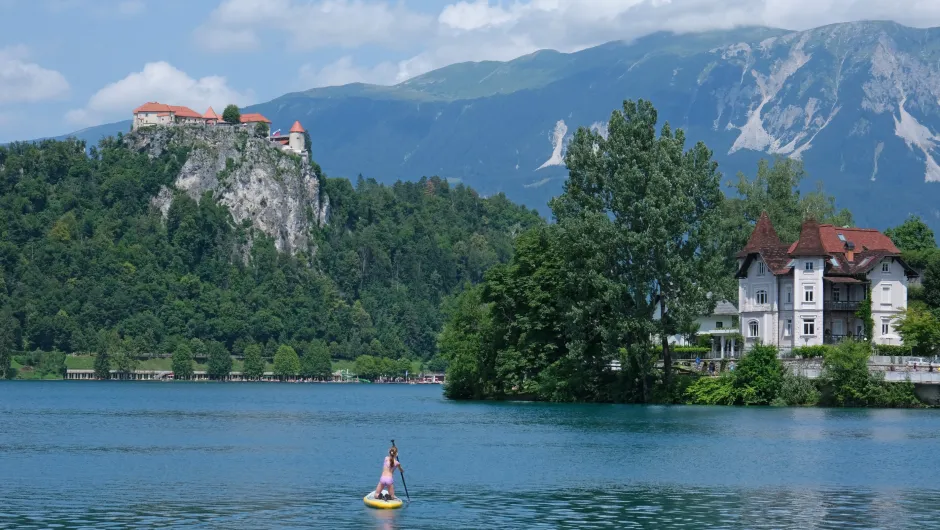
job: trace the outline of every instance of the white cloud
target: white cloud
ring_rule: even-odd
[[[320,68],[307,63],[300,68],[300,80],[304,88],[342,85],[352,83],[365,83],[385,85],[395,83],[399,70],[399,66],[390,62],[383,62],[371,68],[355,66],[352,57],[345,56]]]
[[[393,4],[380,0],[326,0],[310,2],[296,2],[292,0],[224,0],[210,15],[208,22],[196,30],[195,37],[203,46],[213,51],[237,51],[256,46],[262,42],[261,32],[270,32],[278,42],[290,44],[290,51],[309,50],[334,46],[351,48],[369,44],[379,44],[394,47],[433,28],[433,16],[408,10],[401,4]]]
[[[0,49],[0,104],[10,103],[33,102],[60,98],[68,93],[69,85],[64,76],[57,71],[44,68],[37,64],[28,61],[28,49],[24,46],[13,46]]]
[[[269,44],[280,53],[289,54],[324,48],[371,49],[378,47],[397,49],[397,71],[391,76],[391,63],[386,57],[375,66],[356,65],[347,56],[319,69],[308,65],[301,72],[301,79],[317,84],[348,79],[387,83],[403,80],[455,62],[489,60],[508,60],[543,48],[571,52],[614,40],[630,40],[658,31],[692,32],[755,25],[802,29],[845,21],[887,19],[917,27],[940,26],[940,0],[709,0],[461,0],[445,5],[435,14],[413,10],[400,0],[223,0],[196,34],[198,40],[211,51],[256,49]]]
[[[131,111],[136,107],[148,101],[158,101],[163,103],[188,106],[201,112],[210,106],[220,109],[230,103],[242,105],[252,102],[252,94],[239,92],[228,86],[226,78],[218,76],[208,76],[195,79],[168,63],[162,62],[146,63],[142,71],[132,73],[120,80],[110,84],[97,91],[83,108],[69,111],[65,117],[71,122],[80,125],[92,125],[115,119],[127,119],[131,117]]]

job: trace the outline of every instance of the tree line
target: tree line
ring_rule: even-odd
[[[783,241],[796,241],[806,218],[851,227],[853,217],[820,187],[802,195],[798,188],[805,175],[801,162],[789,158],[761,161],[753,178],[740,174],[729,183],[730,198],[722,192],[722,176],[703,142],[686,149],[684,131],[661,125],[652,103],[628,101],[610,117],[606,136],[585,128],[577,130],[564,158],[570,174],[562,194],[550,202],[555,223],[535,226],[517,237],[511,259],[488,270],[483,281],[445,303],[446,321],[438,343],[449,364],[446,394],[454,399],[500,399],[519,397],[555,401],[682,402],[686,399],[682,385],[674,380],[669,336],[687,332],[696,316],[711,313],[717,300],[737,300],[736,253],[744,246],[760,214],[766,210]],[[936,249],[932,234],[908,226],[913,220],[891,233],[899,240],[916,231],[919,244]],[[933,260],[924,283],[924,299],[930,298],[940,275]],[[663,369],[655,368],[661,352]],[[621,370],[609,368],[618,360]]]
[[[480,280],[488,267],[510,259],[513,236],[543,222],[535,212],[509,202],[503,195],[484,198],[471,189],[436,177],[386,186],[360,176],[356,182],[328,177],[316,166],[331,207],[329,222],[309,235],[316,251],[294,256],[277,252],[271,239],[248,225],[236,225],[226,207],[209,193],[197,200],[177,192],[165,218],[150,203],[162,186],[171,186],[190,153],[186,148],[171,148],[154,159],[126,148],[121,138],[104,139],[87,154],[84,143],[75,140],[20,143],[0,148],[0,370],[10,375],[12,357],[39,366],[44,353],[97,353],[100,369],[130,370],[141,356],[172,354],[185,374],[186,359],[205,358],[214,377],[232,366],[231,354],[243,358],[246,370],[257,367],[258,357],[277,366],[278,354],[286,346],[298,355],[299,366],[290,357],[283,374],[323,374],[326,359],[352,359],[365,354],[382,359],[433,360],[438,365],[436,337],[442,323],[441,300]]]

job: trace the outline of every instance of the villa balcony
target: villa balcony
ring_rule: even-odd
[[[864,335],[839,335],[825,334],[824,337],[824,344],[829,345],[836,345],[846,341],[862,341],[867,340]]]
[[[848,311],[855,312],[863,302],[861,301],[836,301],[826,300],[824,303],[824,311]]]

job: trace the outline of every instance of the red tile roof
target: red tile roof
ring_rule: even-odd
[[[172,110],[176,115],[177,117],[188,118],[202,118],[202,115],[191,109],[187,107],[183,106],[170,106]]]
[[[133,113],[135,114],[139,113],[162,112],[171,112],[174,110],[168,105],[156,102],[148,102],[134,109]]]
[[[900,254],[900,250],[894,244],[889,237],[874,229],[842,228],[831,225],[820,225],[821,238],[824,246],[829,253],[840,253],[845,252],[845,244],[838,237],[841,233],[846,241],[854,244],[856,253],[865,249],[872,250],[880,250]]]
[[[782,246],[783,245],[770,220],[766,212],[762,212],[748,241],[745,247],[738,255],[738,257],[743,257],[753,252],[763,249]]]
[[[301,133],[305,132],[304,128],[301,125],[299,121],[295,121],[291,128],[289,132],[292,133]]]
[[[789,249],[789,254],[794,257],[813,257],[828,256],[830,253],[823,244],[820,226],[815,220],[811,219],[803,222],[799,238]]]
[[[222,118],[213,110],[211,106],[210,106],[206,112],[206,113],[202,115],[202,117],[208,120],[221,120]]]
[[[242,114],[240,118],[240,123],[254,123],[261,122],[270,124],[272,122],[262,115],[258,113],[251,113],[247,114]]]

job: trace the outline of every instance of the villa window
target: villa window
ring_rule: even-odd
[[[881,296],[881,305],[891,305],[891,285],[886,285],[882,287]]]
[[[765,265],[762,261],[758,263],[758,267],[757,276],[761,276],[765,275]]]
[[[886,274],[890,272],[890,263],[886,261],[882,263],[882,272]]]
[[[814,264],[812,261],[808,261],[804,263],[804,270],[808,272],[810,272],[814,270]]]
[[[749,321],[749,337],[754,338],[758,337],[759,331],[759,323],[755,320]]]
[[[837,287],[833,287],[832,290],[832,301],[837,302],[841,301],[841,292],[839,288]]]
[[[768,294],[766,290],[758,290],[756,293],[756,303],[762,305],[767,304],[768,298]]]
[[[814,303],[814,290],[813,286],[804,286],[804,303]]]
[[[890,324],[888,319],[882,319],[881,332],[882,335],[888,335],[890,332]]]
[[[716,329],[723,329],[723,322],[721,321],[717,321],[716,324]]]
[[[792,335],[792,319],[786,319],[785,323],[784,332],[784,336],[788,337]]]
[[[786,290],[786,303],[791,304],[792,304],[792,287],[787,287]]]
[[[815,319],[803,319],[803,336],[815,336]]]

